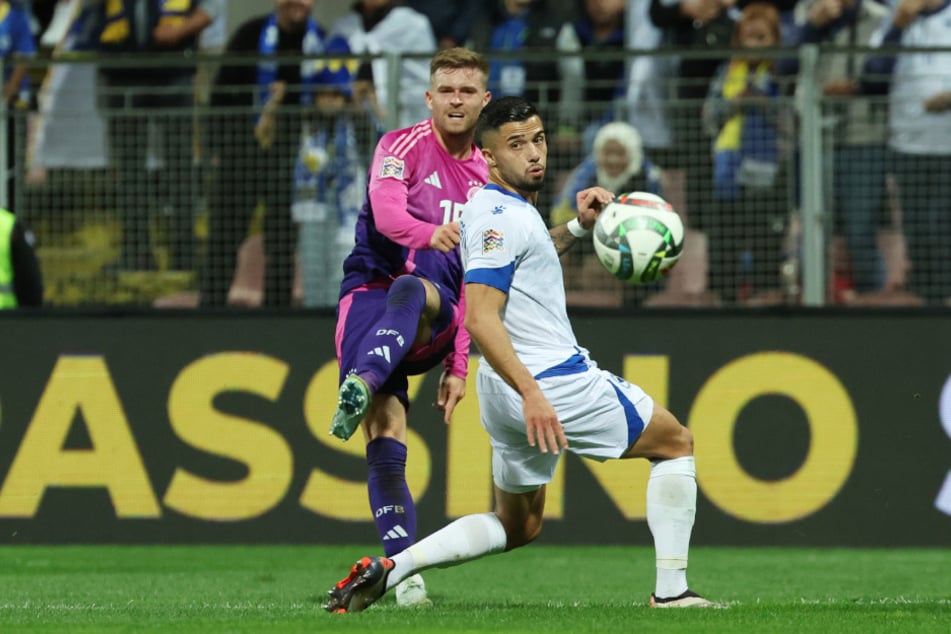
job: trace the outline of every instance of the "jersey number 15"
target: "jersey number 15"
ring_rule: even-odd
[[[439,202],[439,204],[443,212],[443,224],[448,224],[459,220],[462,214],[464,203],[461,203],[446,199]]]

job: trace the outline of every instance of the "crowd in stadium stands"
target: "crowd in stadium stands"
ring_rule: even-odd
[[[211,109],[255,110],[255,117],[207,116],[213,156],[219,159],[209,197],[209,227],[207,256],[202,276],[201,303],[205,306],[225,306],[234,272],[234,258],[260,201],[265,206],[262,229],[265,265],[263,301],[264,306],[289,306],[293,303],[294,259],[298,233],[291,213],[294,189],[294,175],[305,129],[308,137],[323,103],[318,95],[326,91],[350,97],[350,79],[341,82],[329,67],[276,62],[266,63],[222,64],[211,89]],[[267,56],[347,53],[346,41],[328,35],[312,18],[308,2],[279,2],[273,12],[251,18],[239,26],[226,45],[225,54],[255,54]],[[316,173],[325,161],[312,158],[310,164]],[[252,94],[241,88],[249,85],[258,87]],[[316,148],[310,148],[310,156],[317,157]]]
[[[774,60],[756,55],[757,50],[779,46],[781,39],[780,15],[774,6],[764,3],[753,3],[746,6],[735,27],[734,43],[738,53],[717,67],[703,104],[702,120],[713,143],[712,199],[704,227],[710,238],[710,260],[728,274],[711,280],[712,287],[724,300],[735,302],[739,293],[755,292],[758,282],[773,287],[781,267],[789,210],[786,195],[790,161],[782,155],[791,147],[792,123],[779,103],[783,90]],[[750,244],[758,246],[746,263],[744,253]]]
[[[565,259],[566,279],[579,291],[568,296],[576,305],[722,305],[800,302],[799,140],[794,101],[801,91],[797,46],[827,43],[817,74],[823,107],[826,218],[823,229],[830,231],[829,304],[899,303],[945,305],[951,296],[951,152],[951,53],[914,51],[918,48],[951,46],[951,5],[942,0],[549,0],[360,0],[330,24],[317,24],[312,16],[323,0],[275,0],[227,32],[228,2],[213,0],[170,2],[107,0],[0,0],[0,25],[8,122],[6,206],[28,223],[41,220],[47,173],[62,168],[106,171],[111,180],[102,205],[114,211],[119,235],[112,260],[101,263],[102,279],[118,285],[127,273],[184,271],[192,281],[170,305],[332,306],[339,279],[335,258],[345,252],[371,147],[384,131],[425,118],[418,96],[427,88],[429,52],[460,45],[482,52],[491,62],[490,88],[494,96],[522,95],[535,102],[549,124],[551,177],[544,195],[561,212],[567,192],[583,181],[659,190],[686,219],[689,256],[660,288],[624,290],[605,271],[574,258]],[[163,64],[53,64],[32,73],[23,62],[38,51],[53,58],[80,53],[165,55]],[[188,62],[190,53],[354,55],[343,62],[214,64]],[[409,54],[399,69],[389,69],[385,53]],[[611,154],[626,178],[606,176]],[[18,109],[32,107],[29,127]],[[93,79],[97,94],[78,89]]]

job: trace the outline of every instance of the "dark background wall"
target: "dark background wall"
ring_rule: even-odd
[[[0,353],[0,543],[113,542],[374,542],[365,491],[363,446],[359,438],[343,443],[327,434],[337,391],[331,314],[249,314],[32,315],[0,315],[4,338]],[[600,364],[645,387],[695,431],[700,496],[694,543],[784,545],[951,545],[951,340],[947,316],[940,314],[704,313],[574,314],[575,331]],[[420,502],[420,532],[427,533],[454,516],[491,509],[489,444],[480,424],[473,384],[448,430],[431,407],[438,377],[432,373],[412,383],[409,481]],[[645,461],[593,464],[568,455],[551,488],[545,539],[550,543],[651,542],[644,518]]]

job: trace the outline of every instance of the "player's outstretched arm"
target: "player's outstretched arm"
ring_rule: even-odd
[[[466,313],[465,326],[489,364],[506,382],[522,396],[527,439],[531,446],[537,446],[542,453],[558,453],[568,445],[563,428],[553,407],[544,395],[536,380],[518,357],[499,314],[508,296],[503,291],[484,284],[471,283],[466,285]]]

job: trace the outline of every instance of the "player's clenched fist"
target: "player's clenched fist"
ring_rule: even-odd
[[[430,242],[430,248],[437,250],[443,253],[447,253],[456,247],[460,242],[460,226],[458,221],[447,224],[438,226],[432,235]]]

